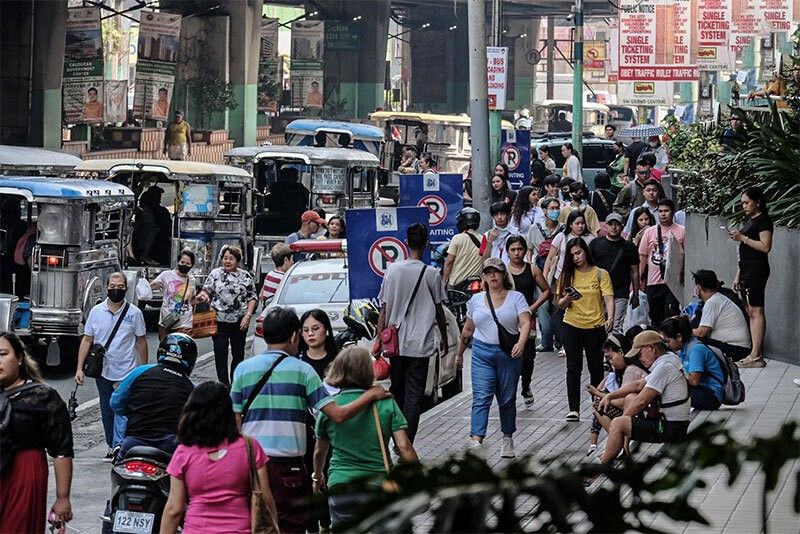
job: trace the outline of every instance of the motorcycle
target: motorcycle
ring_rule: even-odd
[[[115,463],[111,471],[112,489],[112,498],[107,509],[107,515],[103,517],[103,533],[151,534],[159,532],[161,519],[170,492],[170,477],[166,470],[171,458],[171,454],[156,448],[145,446],[136,446],[128,450],[124,457]]]

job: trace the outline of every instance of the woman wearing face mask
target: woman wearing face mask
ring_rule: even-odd
[[[665,172],[669,164],[669,157],[665,149],[661,144],[659,136],[651,136],[648,140],[648,146],[642,154],[650,153],[654,154],[656,162],[651,168],[661,173]]]
[[[190,304],[196,294],[196,282],[194,276],[188,275],[195,262],[195,254],[190,250],[184,249],[179,255],[176,269],[161,272],[150,285],[151,289],[162,289],[163,295],[159,323],[159,340],[163,340],[166,335],[172,332],[189,333],[192,327],[192,308]]]
[[[511,207],[516,199],[517,193],[509,189],[507,179],[504,175],[496,174],[491,178],[491,186],[490,203],[502,202],[508,206]]]
[[[538,205],[539,199],[539,190],[530,186],[525,186],[520,189],[512,208],[510,225],[514,234],[525,236],[529,229],[534,222],[543,222],[544,215],[541,209]]]

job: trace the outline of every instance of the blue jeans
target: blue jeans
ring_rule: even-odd
[[[550,303],[546,303],[538,309],[536,315],[540,332],[540,342],[542,347],[546,350],[552,350],[554,345],[553,340],[554,333],[552,324],[551,313],[551,307]]]
[[[371,494],[349,494],[345,495],[330,495],[328,498],[328,506],[330,511],[331,525],[331,529],[336,532],[341,531],[341,525],[353,520],[364,510],[366,504],[375,499],[375,495]]]
[[[522,358],[514,359],[504,353],[499,345],[491,345],[473,339],[471,372],[473,395],[470,432],[471,436],[486,437],[489,413],[493,397],[497,397],[501,426],[501,431],[505,434],[513,434],[516,430],[516,393],[522,367]]]
[[[99,397],[99,403],[106,444],[110,449],[121,444],[124,437],[125,431],[127,424],[127,417],[115,415],[110,406],[110,399],[115,389],[115,382],[99,376],[95,381]]]

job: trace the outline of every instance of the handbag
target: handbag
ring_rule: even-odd
[[[250,502],[251,532],[254,534],[275,534],[279,533],[277,523],[270,510],[266,504],[258,475],[258,469],[255,463],[255,458],[253,442],[253,438],[245,436],[249,466],[250,492]]]
[[[217,334],[217,323],[216,312],[206,303],[195,306],[193,313],[193,324],[190,336],[195,339],[206,338]]]
[[[372,408],[380,449],[381,450],[384,467],[386,474],[389,474],[391,468],[388,457],[388,453],[384,439],[378,411],[377,404],[373,403]],[[389,480],[384,480],[382,487],[383,491],[387,493],[397,493],[399,490],[397,483]]]
[[[188,290],[189,282],[188,277],[183,294],[181,298],[181,305],[176,304],[177,311],[175,308],[162,319],[161,324],[166,330],[170,330],[173,326],[179,322],[182,314],[181,312],[186,295]]]
[[[373,369],[375,377],[375,380],[379,381],[387,379],[389,377],[390,369],[390,363],[388,359],[383,357],[382,355],[378,354],[375,358],[373,362]]]
[[[517,342],[519,336],[511,333],[499,322],[489,293],[487,291],[486,296],[487,302],[493,318],[497,326],[499,342],[501,348],[506,354],[510,355],[513,348]]]
[[[104,344],[94,343],[90,348],[83,366],[83,370],[85,375],[92,378],[97,378],[101,377],[103,369],[103,365],[106,353],[129,309],[130,303],[126,303],[110,335]]]
[[[395,324],[387,327],[380,334],[381,348],[382,354],[386,357],[393,357],[399,355],[399,324]],[[403,315],[403,320],[405,319],[421,284],[427,265],[423,265],[409,301],[406,307],[405,313]]]

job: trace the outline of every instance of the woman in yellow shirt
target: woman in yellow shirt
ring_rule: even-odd
[[[606,338],[606,334],[612,330],[614,317],[614,300],[612,284],[608,272],[595,266],[586,242],[580,238],[574,238],[567,243],[564,265],[556,287],[557,306],[565,311],[561,333],[562,340],[566,354],[566,381],[569,410],[565,421],[572,422],[579,422],[580,388],[584,352],[585,350],[591,385],[597,386],[603,380],[603,344]]]

